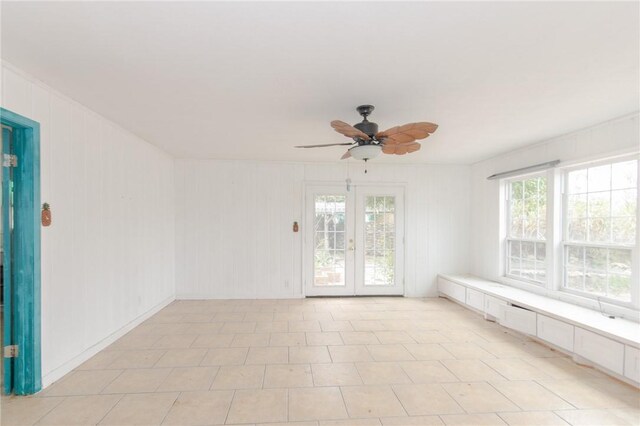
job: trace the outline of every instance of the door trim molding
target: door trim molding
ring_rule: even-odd
[[[13,294],[14,314],[13,321],[15,344],[19,344],[19,356],[14,359],[13,384],[13,392],[18,395],[32,394],[40,390],[42,385],[41,368],[41,263],[40,194],[40,124],[35,121],[0,107],[0,122],[13,128],[14,150],[18,158],[18,164],[14,171],[15,192],[14,197],[14,256],[13,271],[14,277]]]

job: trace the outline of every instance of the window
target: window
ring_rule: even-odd
[[[506,248],[507,252],[506,261],[506,275],[513,278],[526,280],[539,284],[546,283],[546,216],[547,194],[547,180],[545,176],[536,176],[523,179],[509,181],[507,185],[507,229]]]
[[[636,243],[637,209],[638,191],[637,184],[638,160],[616,162],[571,170],[566,173],[564,202],[565,206],[563,217],[565,231],[563,241],[564,249],[563,288],[591,296],[603,297],[622,302],[631,302],[633,291],[633,260]]]

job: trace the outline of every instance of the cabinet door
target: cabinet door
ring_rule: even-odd
[[[536,336],[536,313],[516,306],[503,306],[504,313],[501,324],[507,327],[526,334],[532,335]]]
[[[468,288],[466,290],[466,304],[471,307],[477,310],[483,311],[484,305],[484,295],[482,292]]]
[[[636,382],[640,382],[640,350],[636,348],[627,345],[625,348],[625,358],[624,375],[628,378]]]
[[[623,374],[624,356],[624,345],[607,338],[598,334],[576,327],[575,330],[575,338],[574,342],[575,353],[609,370],[621,375]]]
[[[573,352],[574,348],[574,326],[558,320],[543,315],[537,314],[537,336],[541,339],[568,351]]]
[[[439,292],[445,295],[462,303],[466,303],[466,296],[465,287],[461,285],[452,282],[443,278],[438,278],[438,288]]]
[[[504,307],[507,306],[507,302],[501,299],[496,298],[492,296],[486,295],[484,297],[484,310],[485,314],[496,319],[497,322],[501,322],[503,320],[504,312]]]

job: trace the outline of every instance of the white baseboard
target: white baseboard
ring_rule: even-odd
[[[105,348],[127,333],[153,315],[175,300],[175,296],[172,295],[161,302],[149,310],[128,323],[126,325],[65,363],[42,376],[42,390],[61,378]]]

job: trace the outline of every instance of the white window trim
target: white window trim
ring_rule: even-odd
[[[553,168],[543,172],[537,172],[511,177],[500,181],[500,222],[499,243],[501,252],[499,269],[501,274],[496,281],[527,291],[588,308],[600,311],[606,314],[629,319],[637,322],[640,321],[640,205],[640,156],[638,152],[628,153],[613,155],[596,160],[592,158],[581,162],[573,161],[570,166]],[[639,161],[636,243],[632,253],[632,301],[628,303],[579,292],[567,291],[563,288],[564,272],[564,243],[565,219],[562,214],[565,210],[564,181],[568,171],[610,163],[621,162],[629,160]],[[507,261],[507,229],[509,209],[506,193],[509,182],[545,174],[547,178],[547,212],[546,245],[547,280],[545,285],[506,275]]]

